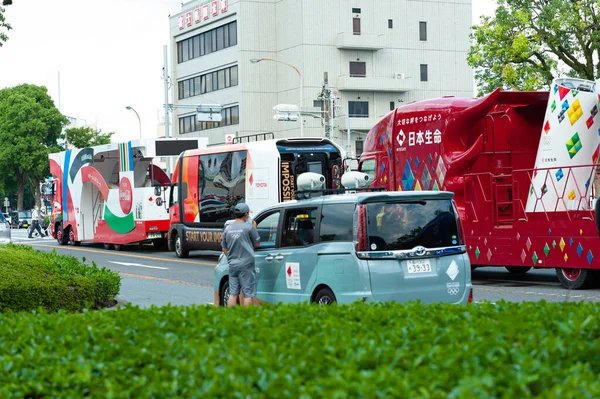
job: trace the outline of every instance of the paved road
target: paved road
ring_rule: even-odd
[[[215,253],[192,252],[191,259],[177,259],[173,253],[157,251],[150,245],[126,247],[125,252],[107,251],[98,245],[82,245],[78,247],[60,246],[51,238],[28,240],[24,230],[13,230],[13,241],[32,245],[36,249],[47,251],[55,249],[60,253],[70,254],[79,258],[83,257],[100,265],[121,273],[123,283],[119,299],[144,307],[154,305],[161,306],[170,303],[180,305],[213,303],[213,269],[217,262],[217,257]],[[504,268],[487,268],[477,268],[472,274],[475,302],[486,301],[496,302],[502,299],[509,301],[587,301],[600,302],[600,289],[569,291],[562,287],[553,270],[532,270],[526,274],[520,275],[509,274]]]
[[[122,286],[118,300],[132,303],[141,307],[162,306],[169,304],[182,305],[213,303],[213,271],[218,259],[214,252],[194,252],[192,257],[188,259],[177,259],[173,253],[157,251],[152,245],[142,245],[127,246],[124,251],[104,250],[101,245],[86,244],[76,247],[58,245],[54,239],[48,238],[28,239],[24,230],[13,230],[12,237],[13,242],[27,244],[39,250],[48,251],[55,249],[58,253],[71,255],[80,259],[85,257],[86,263],[94,262],[98,265],[120,273],[122,280]]]
[[[519,275],[511,274],[503,268],[489,267],[478,268],[472,272],[472,279],[474,287],[474,301],[481,301],[485,300],[495,302],[503,299],[507,301],[534,301],[545,300],[549,302],[564,301],[583,301],[600,302],[600,288],[584,290],[568,290],[563,287],[556,276],[554,269],[532,269],[528,273]]]

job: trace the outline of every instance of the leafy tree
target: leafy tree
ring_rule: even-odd
[[[111,143],[111,138],[114,132],[102,133],[101,129],[97,130],[89,127],[76,127],[72,128],[65,129],[65,134],[61,135],[61,137],[64,141],[65,137],[69,144],[77,148],[84,148],[92,146],[107,144]]]
[[[13,28],[6,22],[4,15],[5,10],[4,8],[0,6],[0,46],[1,48],[3,44],[8,38],[5,31],[4,30],[8,31],[9,30]]]
[[[26,84],[0,90],[0,146],[0,170],[11,172],[0,174],[0,179],[6,181],[13,173],[17,184],[17,206],[18,210],[23,210],[23,195],[27,184],[36,197],[36,203],[39,203],[40,194],[39,183],[49,175],[48,153],[60,150],[57,144],[57,140],[63,127],[68,123],[68,119],[59,112],[47,91],[46,87]]]
[[[475,67],[475,77],[478,82],[480,94],[492,91],[497,87],[520,90],[534,90],[549,87],[553,77],[568,76],[591,80],[595,80],[599,73],[600,63],[600,3],[596,0],[497,0],[498,6],[493,17],[483,17],[481,24],[473,27],[471,35],[472,43],[467,59],[470,66]]]

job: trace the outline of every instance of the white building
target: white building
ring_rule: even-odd
[[[224,142],[226,135],[234,134],[240,136],[273,131],[276,137],[300,137],[300,122],[275,122],[273,107],[278,104],[302,104],[305,111],[320,107],[316,100],[323,87],[325,72],[338,100],[333,138],[346,146],[346,126],[349,121],[353,142],[363,136],[378,120],[392,109],[410,101],[449,95],[473,97],[473,74],[466,61],[471,23],[471,0],[196,0],[182,4],[182,12],[170,17],[170,46],[173,114],[173,135],[194,135],[207,136],[211,144]],[[195,104],[222,104],[224,108],[222,123],[195,122]],[[304,137],[325,136],[321,119],[304,116]],[[270,59],[253,64],[250,59]]]

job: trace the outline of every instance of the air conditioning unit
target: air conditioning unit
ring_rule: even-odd
[[[405,79],[405,74],[403,73],[397,73],[393,75],[395,76],[394,77],[397,79]]]

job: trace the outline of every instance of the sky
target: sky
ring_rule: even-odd
[[[156,137],[158,120],[164,116],[164,84],[162,77],[164,58],[163,46],[169,44],[169,15],[180,13],[182,0],[63,0],[59,1],[39,0],[13,0],[13,4],[5,7],[5,18],[13,29],[7,33],[10,39],[0,48],[0,88],[11,87],[24,83],[46,86],[50,95],[63,114],[78,119],[80,125],[96,126],[104,132],[115,132],[113,143],[140,137],[140,124],[134,112],[126,109],[128,105],[138,112],[141,122],[141,136],[147,138]],[[480,14],[492,14],[494,7],[494,0],[473,0],[473,24],[477,23]]]

